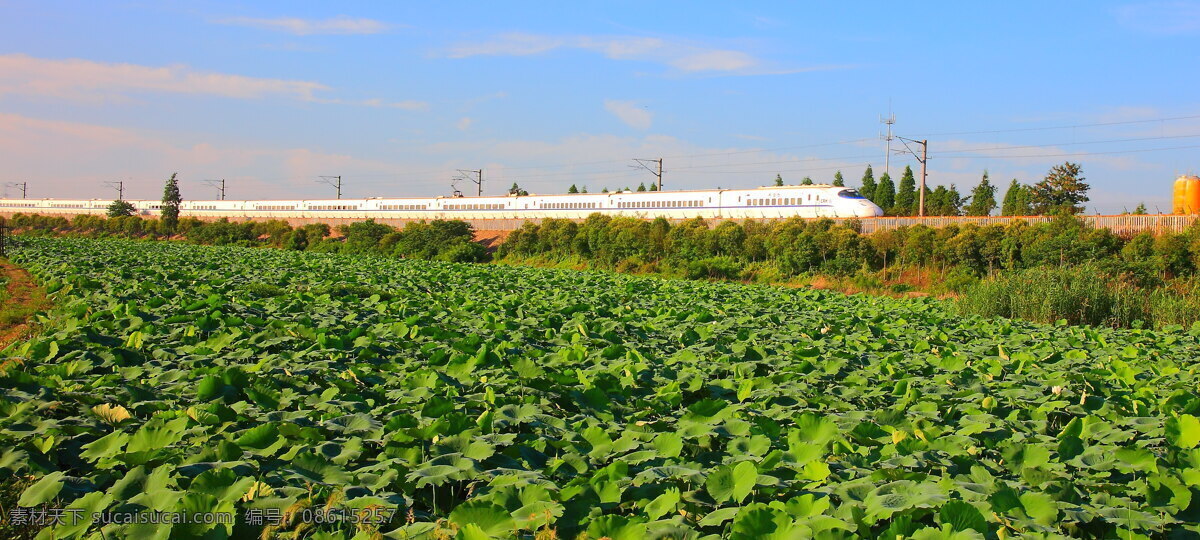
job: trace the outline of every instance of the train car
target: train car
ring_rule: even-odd
[[[180,215],[205,218],[352,219],[386,218],[393,219],[533,219],[548,218],[581,219],[595,213],[644,219],[669,218],[744,219],[846,217],[871,217],[884,215],[880,208],[851,188],[828,185],[800,185],[736,189],[594,193],[465,197],[337,199],[311,200],[186,200],[180,204]],[[0,199],[0,213],[104,214],[111,201],[100,200],[20,199]],[[161,210],[161,201],[130,200],[141,216],[157,216]]]

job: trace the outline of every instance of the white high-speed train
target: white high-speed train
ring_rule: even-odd
[[[436,219],[509,219],[554,218],[582,219],[594,213],[649,219],[657,218],[684,219],[697,217],[725,219],[769,218],[870,217],[884,215],[879,207],[850,188],[819,184],[735,189],[593,193],[464,197],[340,199],[330,200],[184,200],[180,206],[180,216],[245,218]],[[0,199],[0,213],[85,214],[105,214],[111,200],[17,199]],[[161,201],[129,200],[141,215],[154,216],[160,213]]]

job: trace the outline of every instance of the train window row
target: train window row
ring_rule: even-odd
[[[291,211],[296,209],[295,205],[261,205],[256,207],[257,210],[266,211]]]
[[[750,199],[747,201],[749,206],[770,206],[793,205],[799,205],[804,204],[806,200],[811,201],[813,197],[810,193],[806,198],[781,198],[759,199]]]
[[[591,209],[600,208],[599,203],[565,202],[567,203],[547,203],[543,205],[543,209]]]
[[[452,204],[450,205],[444,205],[443,209],[452,210],[499,210],[504,208],[504,204]]]
[[[67,203],[58,203],[54,204],[50,204],[52,208],[78,208],[80,209],[90,207],[90,206],[80,203],[73,204]]]
[[[192,210],[216,210],[216,205],[194,205],[187,209]]]
[[[618,202],[618,208],[673,208],[696,207],[703,206],[703,201],[654,201]]]
[[[396,204],[392,205],[381,205],[380,210],[423,210],[427,209],[427,205],[407,204]]]
[[[0,203],[0,207],[13,208],[32,208],[36,207],[36,203]]]
[[[317,206],[312,206],[308,209],[313,210],[357,210],[359,206],[355,205],[319,205]]]

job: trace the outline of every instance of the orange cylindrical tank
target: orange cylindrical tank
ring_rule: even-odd
[[[1186,191],[1188,180],[1188,176],[1180,176],[1174,181],[1173,192],[1173,197],[1172,214],[1183,214],[1188,213],[1185,211],[1187,204]]]
[[[1185,207],[1184,209],[1186,214],[1200,214],[1200,177],[1194,176],[1190,176],[1187,180],[1185,192]]]

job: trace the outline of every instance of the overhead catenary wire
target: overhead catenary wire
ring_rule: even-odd
[[[1044,158],[1045,157],[1067,157],[1090,156],[1114,155],[1149,152],[1200,148],[1200,145],[1186,145],[1182,146],[1153,148],[1094,152],[1059,153],[1047,154],[1003,155],[988,155],[984,154],[974,155],[961,155],[947,156],[951,158],[992,159]]]
[[[1190,115],[1186,116],[1168,117],[1149,119],[1078,124],[1041,127],[1019,128],[992,130],[962,131],[931,133],[920,133],[925,137],[980,134],[1009,133],[1083,128],[1088,127],[1099,127],[1119,125],[1126,125],[1196,119],[1200,119],[1200,115]]]
[[[1184,135],[1155,136],[1087,141],[1054,143],[1030,145],[998,146],[970,148],[939,151],[939,155],[980,151],[997,150],[1005,150],[1035,148],[1043,148],[1063,146],[1073,146],[1091,144],[1100,144],[1124,142],[1130,142],[1173,139],[1194,138],[1200,137],[1200,134],[1188,134]]]

